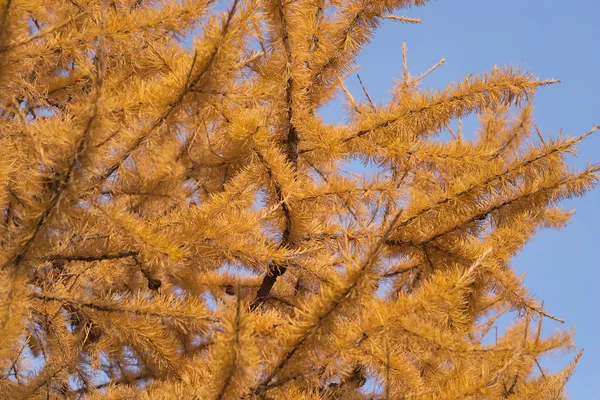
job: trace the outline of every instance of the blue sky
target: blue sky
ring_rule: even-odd
[[[357,60],[360,75],[374,101],[379,102],[388,100],[392,79],[402,77],[401,42],[407,42],[409,70],[414,74],[421,74],[443,57],[447,62],[423,81],[425,86],[438,88],[472,73],[489,71],[492,66],[512,65],[527,70],[540,77],[561,79],[562,84],[539,89],[534,102],[536,122],[543,133],[557,135],[561,127],[570,136],[585,133],[600,122],[600,55],[598,51],[600,38],[596,20],[600,15],[600,0],[559,1],[551,0],[513,0],[493,1],[471,0],[438,0],[424,7],[406,10],[405,15],[423,19],[421,25],[407,25],[389,21],[378,30],[375,38]],[[560,231],[542,230],[515,259],[513,265],[519,273],[526,273],[525,283],[545,304],[548,311],[566,320],[566,327],[576,326],[576,345],[586,350],[568,387],[572,399],[600,399],[600,263],[597,258],[600,244],[600,186],[585,197],[564,202],[563,206],[578,210],[569,225]],[[589,161],[600,162],[600,131],[580,145],[579,157],[570,159],[573,166],[582,167]],[[338,100],[323,108],[322,115],[329,121],[339,121],[344,118]],[[349,77],[347,83],[355,98],[361,98],[361,89],[355,77]],[[557,367],[564,364],[564,359],[544,362],[546,366]],[[546,334],[558,327],[544,320]],[[470,120],[465,123],[465,134],[476,125]]]

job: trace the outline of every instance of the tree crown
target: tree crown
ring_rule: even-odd
[[[586,193],[597,181],[598,165],[570,171],[564,158],[587,136],[546,138],[534,126],[532,99],[538,88],[554,83],[511,68],[496,68],[434,91],[422,87],[421,80],[441,64],[418,76],[405,69],[388,104],[357,101],[344,85],[359,52],[382,21],[420,22],[396,13],[426,0],[234,0],[220,13],[209,0],[72,0],[66,1],[0,0],[0,357],[2,398],[63,398],[365,399],[370,398],[561,398],[579,355],[563,370],[552,374],[539,364],[540,355],[573,347],[571,330],[541,337],[542,320],[555,319],[528,291],[511,267],[511,259],[541,227],[562,227],[573,213],[556,207],[561,200]],[[339,93],[347,100],[348,124],[325,124],[318,110]],[[450,123],[477,114],[482,122],[474,140],[467,140]],[[379,172],[360,176],[343,171],[351,159],[373,164]],[[502,334],[492,335],[497,319],[509,311],[519,312],[514,325]],[[191,50],[182,45],[181,39],[200,26]],[[449,132],[451,140],[440,140],[441,131]]]

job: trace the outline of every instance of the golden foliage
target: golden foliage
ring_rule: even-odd
[[[422,88],[420,80],[444,63],[443,59],[423,74],[412,77],[405,64],[402,78],[395,82],[389,104],[375,105],[363,86],[368,102],[358,102],[343,82],[355,70],[354,59],[384,20],[419,24],[417,18],[397,15],[400,10],[427,3],[423,0],[233,0],[224,13],[211,0],[0,0],[0,397],[10,399],[62,398],[139,399],[326,399],[565,398],[565,387],[580,354],[564,370],[552,373],[540,366],[542,355],[573,348],[572,330],[541,337],[542,320],[562,321],[545,310],[511,268],[511,259],[541,227],[562,228],[574,213],[557,208],[561,200],[586,193],[597,181],[598,165],[570,172],[565,159],[586,136],[535,139],[532,98],[539,88],[554,83],[511,68],[496,68],[435,91]],[[347,99],[348,124],[325,124],[318,110],[340,91]],[[478,115],[482,126],[471,141],[451,129],[451,122],[470,115]],[[376,166],[377,172],[363,177],[343,171],[356,158]],[[502,316],[517,310],[512,327],[492,337]],[[195,32],[190,50],[180,42]],[[453,138],[441,141],[443,130]]]

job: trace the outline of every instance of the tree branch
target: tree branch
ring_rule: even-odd
[[[286,159],[292,166],[293,170],[296,172],[298,168],[297,164],[299,155],[298,148],[299,139],[296,128],[293,122],[293,96],[292,55],[289,40],[289,35],[285,13],[282,0],[277,2],[279,17],[281,20],[281,37],[285,50],[287,61],[285,69],[288,77],[285,89],[287,122]],[[270,264],[267,272],[250,306],[250,310],[255,310],[270,294],[272,288],[276,282],[278,277],[286,273],[287,266],[275,264]],[[273,182],[277,196],[285,216],[286,224],[282,237],[280,248],[289,245],[289,238],[292,227],[292,222],[289,208],[286,203],[280,186],[273,178],[272,173],[261,154],[257,152],[259,158],[267,170],[269,176]]]

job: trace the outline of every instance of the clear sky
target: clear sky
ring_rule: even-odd
[[[540,77],[561,79],[561,84],[539,89],[534,102],[536,122],[543,133],[557,135],[561,127],[570,136],[585,133],[600,122],[600,32],[597,21],[600,16],[600,0],[559,1],[555,0],[511,0],[493,1],[471,0],[437,0],[424,7],[407,10],[404,15],[423,19],[421,25],[407,25],[389,21],[378,30],[375,38],[358,59],[359,73],[374,101],[387,101],[392,80],[402,75],[401,42],[407,42],[409,70],[419,75],[442,58],[448,59],[443,66],[424,80],[424,86],[441,88],[450,81],[459,80],[468,74],[488,71],[492,66],[512,65],[527,70]],[[542,230],[512,264],[519,273],[526,273],[525,283],[544,302],[548,311],[566,320],[566,327],[576,326],[576,345],[586,350],[568,386],[571,399],[600,399],[600,265],[598,254],[600,247],[600,191],[599,187],[585,197],[562,203],[566,208],[575,208],[577,212],[567,227],[559,231]],[[583,167],[587,161],[600,162],[600,131],[580,145],[579,157],[571,159],[573,166]],[[324,108],[321,113],[329,122],[342,120],[340,103],[336,101]],[[361,90],[356,77],[349,77],[346,83],[356,98],[361,98]],[[564,364],[564,360],[545,361],[545,366],[556,367]],[[545,321],[544,332],[552,332],[557,326]],[[464,129],[474,129],[474,121],[467,121]]]

